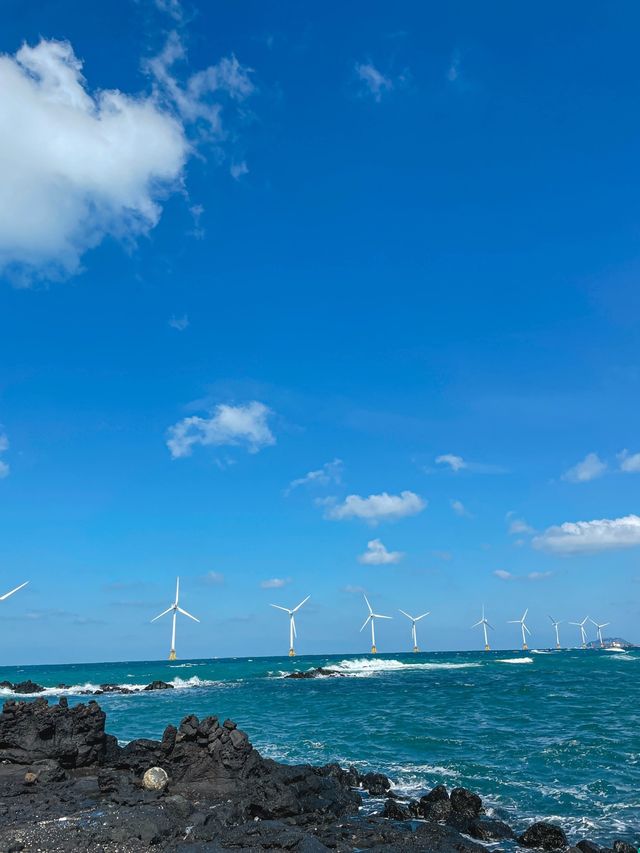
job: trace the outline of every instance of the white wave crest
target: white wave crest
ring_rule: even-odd
[[[81,684],[71,685],[67,687],[46,687],[37,693],[29,694],[18,694],[6,687],[0,688],[0,695],[7,696],[19,696],[27,698],[34,696],[55,697],[59,696],[90,695],[96,694],[106,696],[111,694],[111,690],[100,694],[101,685],[89,682]],[[172,685],[174,689],[184,689],[210,687],[225,687],[234,686],[227,682],[201,679],[197,676],[193,676],[187,679],[176,677],[167,683]],[[155,693],[160,691],[145,691],[146,683],[123,683],[116,686],[136,694],[151,692]],[[129,695],[113,691],[113,695]]]
[[[417,670],[445,670],[475,668],[482,664],[472,662],[460,663],[447,662],[413,663],[405,663],[395,659],[363,658],[361,659],[345,659],[336,664],[328,664],[325,668],[334,670],[348,676],[365,677],[381,673]]]
[[[523,657],[521,658],[501,659],[497,659],[496,663],[497,662],[501,663],[514,664],[531,664],[534,662],[532,657]]]

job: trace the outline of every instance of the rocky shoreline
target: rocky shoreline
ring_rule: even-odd
[[[611,848],[602,848],[583,838],[573,848],[560,826],[542,823],[519,827],[519,832],[487,813],[479,796],[461,787],[449,791],[441,784],[417,801],[394,794],[388,777],[331,764],[321,767],[285,765],[262,757],[232,721],[188,716],[176,727],[168,725],[160,742],[141,738],[123,746],[105,732],[106,715],[94,700],[70,708],[64,697],[54,706],[41,697],[31,702],[7,701],[0,716],[0,851],[93,851],[131,853],[150,850],[183,853],[218,853],[225,850],[316,852],[329,851],[434,851],[438,853],[485,853],[484,843],[543,850],[567,850],[573,853],[636,853],[636,848],[622,839],[613,842]],[[365,816],[360,812],[364,796],[380,798],[379,812]]]
[[[160,680],[156,680],[143,687],[131,687],[119,684],[102,684],[98,688],[76,689],[76,695],[102,695],[106,693],[115,693],[125,695],[157,690],[174,689],[172,684]],[[0,681],[0,687],[7,690],[16,695],[34,695],[46,692],[47,688],[28,679],[23,682],[14,683],[9,681]],[[55,691],[64,691],[73,689],[71,685],[62,683],[55,686]]]

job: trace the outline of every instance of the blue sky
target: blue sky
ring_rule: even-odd
[[[406,648],[410,634],[396,608],[433,611],[421,625],[424,648],[479,648],[480,637],[469,630],[485,601],[497,646],[514,646],[515,626],[505,624],[529,607],[534,646],[552,642],[548,618],[611,620],[613,633],[638,641],[640,434],[638,145],[640,141],[640,73],[635,58],[640,13],[634,4],[510,4],[334,3],[318,8],[294,2],[180,3],[170,0],[85,4],[64,0],[55,4],[5,3],[0,39],[0,475],[0,577],[6,590],[29,578],[30,586],[0,604],[6,663],[164,657],[170,626],[147,621],[171,603],[176,574],[182,576],[184,605],[203,621],[179,625],[179,656],[280,653],[287,648],[286,620],[267,604],[292,605],[312,593],[299,620],[299,652],[365,652],[363,589],[380,611],[396,615],[378,631],[381,651]]]

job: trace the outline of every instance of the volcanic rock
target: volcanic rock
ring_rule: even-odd
[[[549,851],[563,849],[568,846],[568,842],[567,837],[563,830],[555,825],[544,822],[536,822],[527,829],[524,834],[518,838],[518,842],[524,847],[537,848]]]
[[[174,689],[174,686],[172,684],[159,680],[154,680],[143,688],[144,691],[163,690],[170,689]]]
[[[322,667],[318,667],[304,671],[295,671],[284,676],[285,678],[294,679],[308,679],[322,677],[344,677],[345,674],[332,669]]]
[[[167,786],[169,779],[168,775],[164,769],[160,767],[151,767],[143,774],[142,784],[145,789],[151,791],[162,791]]]

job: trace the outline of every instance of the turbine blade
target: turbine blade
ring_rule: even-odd
[[[1,596],[0,597],[0,601],[7,599],[9,597],[18,591],[26,586],[29,582],[29,581],[23,583],[17,587],[6,593]]]
[[[201,621],[200,620],[180,607],[176,608],[181,614],[186,616],[199,623]]]
[[[371,614],[373,613],[372,608],[366,594],[363,594],[364,596],[365,601],[369,610],[370,615]]]
[[[553,625],[557,624],[556,620],[551,616],[549,615],[548,617],[552,623]]]
[[[393,617],[383,615],[379,614],[372,614],[372,616],[376,618],[387,619],[392,619]]]
[[[495,630],[493,626],[489,623],[487,622],[489,621],[484,620],[484,622],[491,630]]]
[[[524,613],[522,619],[519,621],[524,622],[528,613],[528,608],[527,608]]]
[[[612,623],[605,623],[599,626],[601,628],[607,627]]]
[[[177,577],[176,588],[176,594],[175,603],[177,604],[179,600],[179,581],[180,581],[179,577]]]
[[[371,620],[372,616],[370,613],[367,617],[360,630],[361,631],[366,627],[370,620]]]
[[[173,606],[169,607],[169,608],[158,615],[151,620],[149,621],[153,622],[172,611],[173,610]]]
[[[292,613],[296,612],[308,601],[311,596],[312,595],[308,595],[303,601],[294,608],[293,607]]]
[[[524,622],[523,625],[525,632],[531,635],[531,632]]]
[[[521,620],[508,620],[507,624],[521,624]]]
[[[426,612],[417,617],[416,617],[415,621],[418,621],[427,616],[430,615],[430,611],[429,611],[427,612]]]
[[[482,619],[480,620],[471,626],[471,630],[472,629],[481,625],[482,623],[483,625],[483,621]]]
[[[269,605],[273,607],[274,608],[279,609],[290,614],[293,611],[291,611],[287,608],[278,605],[272,604]]]
[[[399,609],[399,613],[400,612],[412,621],[415,621],[413,617],[402,609]]]

